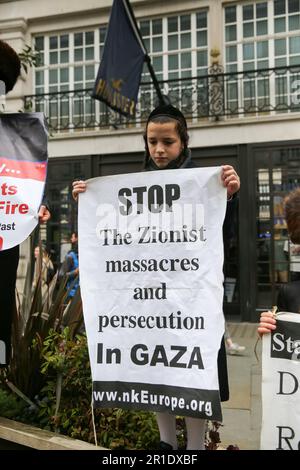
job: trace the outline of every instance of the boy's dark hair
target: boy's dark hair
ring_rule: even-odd
[[[286,196],[284,200],[284,209],[289,235],[292,243],[296,244],[300,244],[300,188],[297,188]]]
[[[6,43],[0,39],[0,81],[3,81],[5,85],[6,93],[12,90],[20,74],[21,68],[21,63],[18,55],[13,48]]]

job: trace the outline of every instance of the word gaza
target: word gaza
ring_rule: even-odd
[[[130,351],[130,358],[133,364],[141,366],[146,365],[154,366],[161,365],[165,367],[184,368],[190,368],[195,367],[199,369],[204,369],[200,347],[194,347],[190,352],[186,346],[179,346],[171,345],[169,351],[162,345],[155,345],[153,351],[148,350],[147,344],[135,344]],[[101,364],[105,363],[110,364],[114,363],[119,364],[121,363],[121,350],[118,348],[110,348],[104,349],[103,343],[97,343],[97,363]]]

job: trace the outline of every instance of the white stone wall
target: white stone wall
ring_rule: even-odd
[[[0,38],[10,43],[17,51],[21,51],[25,44],[31,44],[32,35],[39,33],[68,31],[78,28],[93,27],[107,22],[113,0],[50,0],[20,0],[18,1],[0,1]],[[289,115],[266,116],[251,118],[239,118],[227,120],[213,121],[205,121],[190,125],[191,142],[191,148],[262,142],[270,142],[284,140],[297,140],[299,136],[298,126],[299,112]],[[88,131],[56,135],[51,136],[49,146],[50,157],[59,157],[101,153],[114,154],[125,151],[136,152],[143,150],[142,129],[114,130],[105,129],[93,132]],[[231,0],[130,0],[137,18],[143,18],[159,16],[168,13],[184,13],[204,7],[209,8],[209,49],[218,49],[221,53],[219,59],[223,64],[222,52],[223,48],[223,14],[222,5]],[[19,79],[16,88],[8,95],[7,104],[7,110],[16,111],[22,108],[22,96],[33,93],[31,71],[27,77],[23,76]]]

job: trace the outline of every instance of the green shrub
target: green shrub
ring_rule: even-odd
[[[9,391],[3,390],[5,389],[0,388],[0,416],[7,418],[12,418],[18,416],[22,414],[26,405],[23,401],[18,398]]]

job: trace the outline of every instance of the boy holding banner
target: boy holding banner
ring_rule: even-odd
[[[146,154],[145,156],[144,171],[153,171],[191,168],[195,167],[191,159],[191,153],[188,147],[188,142],[189,138],[187,130],[187,124],[184,116],[179,110],[170,105],[159,105],[149,116],[144,137]],[[177,449],[176,429],[175,416],[165,412],[157,412],[156,414],[160,433],[161,443],[161,448],[165,450]],[[207,420],[186,416],[187,436],[187,449],[204,449],[205,424]],[[221,400],[226,401],[229,397],[226,356],[224,342],[222,338],[218,359],[219,384]],[[239,178],[233,167],[225,164],[222,168],[222,181],[224,186],[227,190],[227,197],[228,201],[233,200],[233,196],[240,189],[240,183]],[[86,191],[87,185],[85,181],[75,181],[73,185],[72,195],[76,201],[79,194]],[[224,226],[224,236],[226,236],[226,230],[231,222],[230,217],[230,212],[233,208],[229,201]]]

